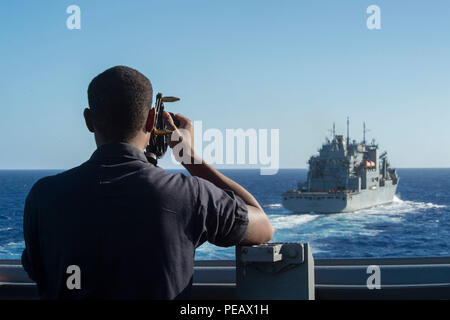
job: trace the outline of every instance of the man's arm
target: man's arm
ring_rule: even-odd
[[[274,231],[267,216],[262,208],[256,200],[247,190],[237,183],[224,175],[207,163],[196,154],[193,149],[193,127],[191,121],[187,118],[179,114],[175,115],[180,123],[178,128],[174,124],[172,119],[168,113],[165,116],[172,129],[177,131],[178,136],[181,137],[180,142],[184,144],[183,149],[190,151],[190,161],[187,163],[180,158],[182,164],[192,176],[196,176],[209,181],[219,188],[231,190],[243,200],[247,206],[249,222],[244,237],[241,242],[243,244],[258,244],[270,241],[273,235]],[[173,148],[177,143],[171,145]],[[179,131],[177,129],[184,129]]]

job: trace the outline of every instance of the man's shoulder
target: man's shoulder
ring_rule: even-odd
[[[30,194],[33,194],[40,193],[49,188],[57,179],[56,176],[60,174],[58,172],[58,174],[47,176],[41,178],[36,181],[32,187],[30,191]]]
[[[186,192],[186,189],[197,192],[198,186],[198,182],[197,177],[187,175],[183,172],[171,172],[159,167],[148,166],[142,170],[140,176],[149,186],[156,187],[159,191],[164,192],[166,191],[171,193],[176,192]]]
[[[28,203],[35,203],[37,200],[42,198],[44,194],[45,194],[50,190],[54,180],[54,176],[45,176],[36,181],[31,188],[27,196],[26,201]]]
[[[32,187],[29,194],[30,196],[41,195],[47,192],[52,190],[56,190],[62,187],[66,181],[75,176],[79,176],[82,170],[83,170],[82,165],[51,175],[43,177],[37,180]]]

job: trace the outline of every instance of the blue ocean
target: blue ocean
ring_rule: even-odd
[[[434,256],[450,255],[450,169],[399,169],[400,183],[393,203],[351,213],[342,213],[325,215],[315,214],[295,214],[284,209],[281,204],[281,192],[295,188],[298,180],[305,181],[307,170],[295,169],[281,169],[275,176],[261,176],[258,170],[223,170],[224,173],[245,187],[256,197],[267,213],[275,229],[274,242],[309,242],[315,258],[360,257],[395,257]],[[24,246],[22,224],[24,201],[32,185],[41,177],[58,173],[60,171],[38,170],[2,170],[0,174],[0,259],[19,259]],[[197,250],[196,259],[234,259],[234,248],[221,248],[205,243]]]

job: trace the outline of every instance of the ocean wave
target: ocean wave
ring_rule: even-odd
[[[444,209],[449,206],[444,205],[440,205],[429,202],[425,202],[404,200],[400,199],[398,196],[394,196],[394,198],[391,203],[357,211],[354,213],[377,214],[392,215],[404,214],[408,213],[421,212],[432,209]]]
[[[366,230],[357,231],[359,232],[357,234],[361,236],[368,236],[373,237],[378,235],[381,231],[379,230],[370,230],[366,229]]]
[[[25,245],[24,241],[20,241],[16,242],[9,242],[3,245],[0,245],[0,259],[15,259],[20,258],[23,249]]]
[[[428,202],[411,201],[405,200],[400,199],[398,196],[394,196],[393,200],[392,205],[396,205],[396,204],[409,207],[412,208],[426,210],[435,208],[437,209],[444,208],[448,208],[448,206],[446,205],[441,205]]]
[[[20,241],[16,242],[9,242],[3,245],[4,250],[5,249],[8,248],[12,249],[16,248],[21,249],[25,247],[25,242],[23,241]]]
[[[276,203],[274,204],[269,204],[263,205],[263,208],[283,208],[282,204],[280,203]]]
[[[314,220],[319,217],[317,216],[319,215],[305,214],[298,215],[296,214],[292,214],[288,215],[272,215],[269,217],[272,225],[273,226],[275,230],[286,229],[292,228],[299,225],[305,224]]]

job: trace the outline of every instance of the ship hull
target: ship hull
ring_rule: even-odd
[[[292,191],[284,193],[282,202],[284,207],[289,210],[298,213],[310,213],[310,212],[327,214],[345,212],[352,212],[376,206],[390,203],[393,201],[397,186],[397,184],[388,183],[384,186],[371,190],[362,190],[358,192],[306,192]]]

